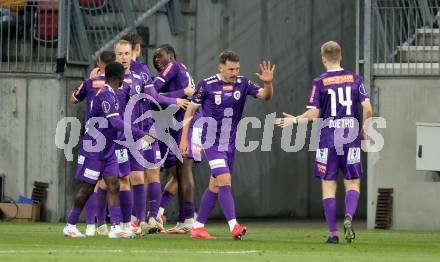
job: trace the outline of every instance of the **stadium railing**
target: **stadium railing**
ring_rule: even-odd
[[[183,24],[179,7],[179,0],[34,0],[30,1],[22,0],[0,0],[0,72],[19,72],[48,73],[63,72],[66,64],[79,65],[92,67],[96,59],[102,51],[112,49],[114,43],[124,35],[133,30],[148,18],[160,11],[172,16],[170,27],[176,33],[181,32]]]
[[[55,68],[58,34],[59,4],[57,1],[41,0],[28,1],[24,0],[0,0],[0,32],[1,36],[0,43],[0,72],[26,72],[53,73]]]
[[[439,1],[427,0],[374,0],[372,3],[371,26],[371,51],[372,71],[374,75],[440,75],[440,31],[439,27],[440,19],[440,6]]]

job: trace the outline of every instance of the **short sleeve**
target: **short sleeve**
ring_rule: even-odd
[[[312,86],[309,91],[307,102],[307,106],[305,106],[309,109],[320,109],[321,105],[320,104],[320,100],[319,83],[318,81],[314,81],[312,84]]]
[[[260,86],[251,80],[245,80],[247,81],[246,86],[247,84],[247,95],[249,95],[255,98],[256,98],[258,93],[264,89],[260,87]]]
[[[358,101],[361,103],[370,99],[363,82],[360,76],[356,76],[357,80],[356,82],[358,86]]]
[[[202,79],[196,87],[196,89],[194,94],[190,102],[196,105],[201,105],[206,98],[206,84]]]
[[[87,80],[81,83],[72,94],[72,97],[77,101],[82,101],[86,98],[88,89],[90,88],[91,81]]]
[[[108,118],[115,116],[119,116],[118,107],[119,107],[116,96],[113,94],[109,92],[104,92],[106,93],[102,93],[98,96],[100,97],[99,101],[100,103],[101,109],[105,117]]]
[[[154,83],[155,89],[159,92],[166,83],[167,83],[177,75],[178,71],[178,66],[172,62],[170,63],[168,63],[165,67],[159,74],[159,75],[155,77]]]

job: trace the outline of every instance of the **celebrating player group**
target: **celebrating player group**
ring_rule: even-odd
[[[240,58],[234,51],[224,51],[219,55],[218,72],[200,81],[195,85],[187,67],[177,59],[177,55],[172,45],[164,44],[155,50],[152,62],[158,73],[154,77],[146,65],[136,60],[140,57],[141,38],[135,33],[129,33],[116,43],[113,51],[104,51],[98,59],[97,66],[90,74],[90,78],[82,82],[68,99],[73,104],[85,101],[85,129],[78,152],[76,178],[81,184],[70,211],[62,234],[69,237],[91,237],[100,235],[112,238],[131,238],[155,233],[186,234],[193,238],[215,239],[205,228],[205,224],[217,201],[226,219],[233,239],[241,240],[249,229],[237,221],[232,190],[232,181],[237,131],[248,95],[267,102],[274,96],[273,84],[275,65],[269,61],[262,61],[257,76],[261,83],[255,83],[240,74]],[[329,231],[328,243],[335,244],[340,242],[336,219],[336,181],[339,169],[345,175],[345,202],[344,237],[349,243],[356,239],[352,224],[360,193],[360,180],[363,174],[361,159],[361,140],[368,139],[361,123],[372,116],[372,110],[367,93],[359,76],[341,68],[341,47],[331,40],[321,47],[322,61],[327,71],[313,80],[307,101],[307,111],[298,117],[283,112],[283,118],[276,119],[276,125],[282,128],[298,123],[322,119],[325,124],[321,130],[313,175],[321,180],[324,212]],[[210,165],[210,180],[202,196],[197,215],[194,203],[194,190],[193,165],[201,162],[204,156]],[[164,212],[175,195],[179,204],[178,223],[173,227],[166,230]],[[87,227],[84,235],[76,226],[82,211],[84,211]],[[160,169],[167,169],[171,175],[163,189],[160,182]],[[348,143],[342,138],[354,130],[357,134],[355,139]],[[111,220],[107,227],[107,210]],[[362,109],[362,119],[359,110],[359,104]]]

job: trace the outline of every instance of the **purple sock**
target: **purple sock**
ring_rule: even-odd
[[[153,182],[148,184],[149,204],[149,217],[151,217],[156,218],[157,216],[162,194],[161,189],[161,184],[157,182]]]
[[[131,191],[132,190],[128,191],[120,191],[119,194],[120,202],[120,206],[122,218],[122,222],[125,223],[129,223],[131,220],[131,214],[133,203],[133,195]]]
[[[95,224],[96,206],[97,193],[94,192],[89,198],[86,203],[84,207],[84,211],[86,220],[86,224],[90,225]]]
[[[323,202],[324,212],[327,224],[330,234],[330,236],[338,236],[338,230],[336,222],[336,199],[334,198],[326,198],[328,199],[323,199]]]
[[[102,225],[106,223],[107,195],[107,190],[104,190],[99,188],[96,195],[96,213],[97,221],[99,226]]]
[[[184,208],[182,207],[179,208],[178,218],[178,222],[183,223],[185,219],[185,215]]]
[[[231,186],[220,186],[219,189],[218,198],[220,206],[227,220],[228,221],[229,221],[236,218],[235,213],[235,209],[234,200],[232,194]]]
[[[195,210],[194,203],[192,202],[184,202],[183,207],[183,211],[185,218],[185,219],[189,219],[194,218],[194,214]]]
[[[119,225],[121,221],[121,212],[120,205],[115,205],[113,206],[109,206],[110,220],[110,222],[112,226]]]
[[[144,184],[139,184],[137,185],[133,185],[132,187],[134,203],[133,207],[135,212],[135,215],[140,222],[145,222],[146,210],[146,199],[145,188]]]
[[[169,203],[172,199],[174,196],[173,194],[168,191],[165,190],[162,195],[160,206],[161,207],[164,209],[166,209],[168,207]]]
[[[349,218],[351,221],[356,211],[358,203],[360,193],[358,191],[352,190],[350,190],[346,192],[345,199],[345,217]]]
[[[78,220],[81,213],[81,209],[76,207],[72,207],[72,208],[69,214],[67,222],[68,223],[72,225],[76,225]]]
[[[199,214],[196,220],[200,223],[205,224],[207,219],[212,211],[215,207],[218,197],[218,193],[216,193],[212,192],[208,187],[204,192],[202,196],[200,205]]]

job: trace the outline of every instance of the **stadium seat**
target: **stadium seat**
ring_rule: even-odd
[[[51,1],[42,1],[37,3],[35,15],[35,23],[34,38],[39,41],[48,42],[56,42],[58,37],[58,20],[59,12],[58,14],[59,3]]]
[[[85,10],[92,11],[97,10],[103,8],[106,4],[106,0],[79,0],[79,6],[82,7],[80,8]]]
[[[27,5],[27,0],[0,0],[0,8],[10,9],[12,15],[16,16],[19,13],[25,10],[25,9]]]

